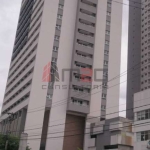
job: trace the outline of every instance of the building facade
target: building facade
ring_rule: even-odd
[[[89,137],[85,138],[86,140],[86,144],[84,145],[88,146],[83,148],[87,149],[98,150],[104,150],[109,149],[109,150],[113,149],[118,150],[133,150],[133,140],[132,125],[132,121],[125,118],[119,117],[115,117],[117,118],[107,119],[104,121],[99,121],[99,120],[96,122],[91,124],[91,134]]]
[[[134,114],[135,116],[133,128],[134,136],[134,149],[139,150],[148,150],[149,148],[150,132],[150,125],[149,127],[150,119],[150,90],[148,89],[143,91],[142,91],[135,94],[134,97]]]
[[[127,77],[127,101],[126,106],[127,110],[126,113],[126,117],[133,120],[134,119],[133,106],[134,101],[133,96],[134,98],[134,93],[139,92],[141,89],[141,27],[141,17],[143,17],[146,15],[142,16],[141,4],[141,0],[137,0],[135,1],[129,1],[129,22],[128,41],[128,54]]]
[[[129,31],[128,50],[128,68],[127,87],[127,118],[131,119],[135,118],[133,116],[134,112],[133,114],[134,93],[136,93],[150,88],[150,59],[150,32],[149,34],[150,29],[150,25],[149,6],[149,1],[141,0],[137,0],[134,2],[130,1],[129,4],[130,4],[129,11]]]
[[[9,131],[11,134],[19,136],[23,132],[28,134],[27,142],[33,150],[46,150],[50,149],[61,150],[75,150],[78,148],[84,148],[85,138],[84,137],[87,119],[92,119],[97,117],[103,120],[119,116],[119,99],[120,93],[119,78],[113,79],[120,74],[121,45],[122,27],[122,1],[118,1],[114,2],[110,0],[105,1],[101,0],[23,0],[21,7],[18,25],[10,67],[3,104],[1,118],[1,131],[4,135]]]

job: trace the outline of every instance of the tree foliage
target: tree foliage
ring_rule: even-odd
[[[0,150],[5,150],[5,146],[7,139],[8,141],[8,145],[7,150],[18,150],[19,148],[19,138],[14,136],[8,135],[10,136],[6,135],[8,136],[0,134]],[[26,150],[32,150],[27,146]]]
[[[28,145],[26,149],[27,150],[31,150],[31,147],[30,149]]]
[[[14,136],[9,136],[0,134],[0,150],[5,150],[5,146],[7,139],[8,141],[8,145],[7,150],[18,150],[19,146],[19,138]]]

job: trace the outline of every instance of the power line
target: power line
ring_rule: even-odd
[[[58,103],[58,102],[63,101],[66,102],[66,101],[63,100],[69,100],[71,97],[70,98],[69,97],[65,99],[63,99],[56,102],[52,103],[55,104],[56,103],[56,106],[63,103]],[[122,76],[118,77],[119,75],[111,79],[107,83],[111,81],[112,81],[118,78],[117,77],[120,78]],[[80,94],[74,95],[72,97],[74,97],[74,96],[80,96],[86,93],[80,93]],[[44,106],[38,107],[34,109],[37,109],[42,107],[44,107],[44,109],[40,109],[40,110],[44,110],[45,108]],[[28,113],[36,112],[36,111],[39,111],[39,110],[35,110],[35,111],[34,110],[33,111],[30,111]],[[102,84],[101,85],[97,86],[97,88],[103,85]],[[96,88],[91,89],[91,92],[93,90],[96,89]],[[91,93],[87,93],[89,95],[90,94],[91,95]],[[148,65],[150,62],[148,62]],[[132,68],[134,68],[133,66]],[[138,68],[136,68],[137,70]],[[54,106],[52,106],[53,108]],[[32,110],[31,108],[30,110]],[[84,98],[84,97],[81,97]],[[145,64],[146,65],[146,64]],[[136,65],[135,65],[136,66]],[[126,81],[127,81],[127,80]],[[108,89],[109,89],[109,88]],[[57,103],[58,103],[58,104]],[[65,103],[64,104],[65,104]],[[51,105],[50,105],[51,106]]]
[[[124,109],[122,112],[125,111]],[[108,107],[111,108],[113,107]],[[119,112],[114,112],[117,113]],[[108,115],[110,114],[105,114]],[[115,84],[114,86],[116,86]],[[96,94],[95,92],[94,94]],[[118,104],[117,106],[119,106]],[[115,105],[114,107],[116,107]],[[38,111],[40,111],[39,109]],[[96,112],[95,110],[94,112]],[[117,83],[117,85],[118,85],[118,84]],[[97,93],[98,93],[98,92],[97,91]],[[108,108],[107,107],[107,109],[108,109]]]
[[[144,107],[150,105],[150,104],[146,104],[148,105],[144,105],[136,107],[135,107],[125,110],[115,112],[107,114],[105,115],[111,115],[117,113],[126,111],[131,110],[138,108]],[[60,124],[49,126],[47,127],[51,127],[64,125],[69,124],[76,123],[76,121],[74,122],[72,122]],[[39,127],[41,128],[33,128],[25,130],[24,131],[34,130],[38,129],[42,129],[44,127]],[[94,117],[88,118],[86,119],[88,120],[101,117],[102,116],[98,116]],[[15,130],[17,131],[10,131],[13,132],[23,132],[21,130],[19,131]],[[148,99],[150,98],[150,97],[147,97],[149,98],[145,98]],[[61,119],[59,120],[64,120],[62,119]],[[143,98],[142,100],[144,100]],[[140,99],[139,101],[141,101]],[[136,102],[138,102],[137,100]],[[59,121],[58,119],[57,121]]]
[[[43,133],[42,135],[46,135],[53,134],[61,133],[66,132],[64,133],[68,132],[77,131],[81,131],[78,129],[73,129],[75,130],[70,130],[59,132],[55,132],[44,134]],[[95,128],[104,127],[111,126],[109,125],[98,125],[100,126],[96,126]],[[29,137],[36,136],[40,136],[41,135],[41,134],[39,135],[40,134],[36,134],[36,135],[27,136]],[[132,123],[134,121],[128,121],[126,122],[122,122],[125,123]],[[115,123],[112,125],[118,125],[123,123]],[[89,128],[84,128],[84,130],[89,129],[91,129],[91,127]],[[83,122],[82,120],[81,122]]]
[[[58,104],[51,106],[51,108],[57,107],[63,105],[68,104],[66,103],[71,103],[69,102],[63,101],[65,102],[62,102]],[[120,82],[119,83],[112,86],[106,89],[108,90],[114,87],[123,83],[127,81],[128,80],[124,80],[126,81]],[[27,113],[31,113],[39,111],[45,110],[45,108],[43,109],[41,109],[29,112]],[[92,94],[90,92],[90,95],[93,95],[98,93],[102,91],[101,89],[100,91],[98,91]],[[79,97],[81,98],[84,98],[88,96],[89,96],[88,92],[87,95],[83,97]],[[139,77],[139,75],[135,76],[134,75],[134,79],[136,77]],[[110,107],[108,108],[112,108],[114,107]],[[83,93],[80,94],[83,95]],[[74,97],[73,95],[72,97]],[[117,106],[119,106],[118,104]],[[85,93],[84,92],[84,94],[85,94]],[[66,98],[66,100],[67,100],[67,99]],[[68,98],[68,100],[69,100],[69,99]]]
[[[127,5],[135,8],[134,8],[143,9],[139,7],[137,7],[120,2],[118,2],[118,1],[112,0],[112,2],[118,3],[123,5]],[[143,4],[135,1],[127,0],[131,2],[138,3],[138,4]],[[45,106],[41,106],[41,107],[45,107]],[[34,108],[34,109],[37,109],[37,108]],[[58,102],[57,102],[58,103]],[[38,108],[39,108],[39,107]],[[32,110],[33,110],[33,109]]]
[[[90,134],[92,133],[90,132],[86,133],[80,134],[75,134],[63,136],[47,137],[48,138],[35,138],[29,139],[27,140],[32,140],[45,139],[51,139],[55,138],[53,139],[58,138],[62,138],[76,136]],[[111,129],[103,130],[104,131],[112,131],[119,128],[120,129],[122,129],[133,126],[134,127],[138,126],[139,127],[149,125],[146,123],[150,123],[150,121],[148,122],[147,122],[136,124],[132,125],[134,124],[122,127],[114,128],[110,130]],[[93,132],[93,134],[97,134],[98,133],[99,135],[99,132]],[[65,134],[65,130],[63,133]],[[61,131],[60,133],[62,133]]]
[[[115,112],[107,114],[106,113],[106,117],[107,115],[111,115],[117,113],[126,111],[135,109],[147,106],[149,106],[150,104],[146,104],[148,105],[144,105],[136,107],[135,107],[125,110]],[[62,125],[71,124],[69,123],[63,123],[65,124],[61,124],[49,126],[47,127],[52,127]],[[88,120],[101,117],[102,116],[98,116],[94,117],[88,118],[86,119]],[[150,99],[150,97],[149,97],[145,99]],[[74,123],[76,122],[72,122],[70,123]],[[38,129],[40,128],[35,128]],[[25,131],[27,131],[26,129]],[[58,119],[58,121],[59,121],[59,120]]]
[[[130,71],[131,70],[132,73],[132,69],[134,69],[136,66],[141,65],[141,62],[140,63],[138,63],[130,68],[127,71],[125,71],[119,75],[115,76],[114,78],[111,79],[106,83],[110,82],[125,75],[126,75],[125,72],[127,72],[128,73],[128,71]],[[65,99],[63,99],[53,103],[54,104],[56,103],[57,106],[57,103],[59,103],[60,101],[63,101],[68,99],[69,100],[69,97]],[[45,110],[45,106],[37,107],[37,108],[34,108],[29,110],[34,110],[35,109],[41,108],[44,107]],[[83,95],[83,93],[77,94],[77,95],[74,95],[72,97],[74,97],[74,96],[80,96],[80,95]],[[149,61],[149,62],[141,66],[144,66],[150,63]],[[28,113],[35,112],[36,110],[35,111],[32,111],[30,112],[30,111]],[[96,87],[98,87],[102,86],[102,84]],[[97,88],[96,88],[91,89],[91,91]],[[140,66],[137,68],[136,69],[140,68]],[[43,109],[41,109],[42,111]],[[85,93],[84,93],[85,94]],[[90,94],[90,93],[89,93]],[[50,105],[51,106],[51,105]],[[37,111],[38,111],[38,110]]]
[[[135,8],[138,8],[137,7],[130,5],[116,1],[112,0],[112,2],[115,2],[123,5],[127,5]],[[132,1],[132,2],[137,3],[139,2]],[[40,107],[44,107],[46,106],[42,106]],[[138,6],[139,9],[143,9],[141,8],[139,8]],[[127,0],[130,1],[132,0]],[[36,107],[35,109],[37,109]],[[58,101],[57,102],[58,104]],[[38,108],[39,108],[39,107],[38,106]],[[33,109],[32,108],[32,110],[33,110]]]
[[[124,5],[124,3],[117,2],[117,3],[119,3]],[[116,2],[116,1],[113,1]],[[125,5],[127,5],[125,4]],[[129,5],[129,6],[131,6]],[[140,9],[141,9],[141,8]]]
[[[142,8],[137,7],[130,5],[120,2],[112,0],[112,2],[118,3],[123,5],[127,5],[132,7],[142,9]],[[144,3],[140,3],[135,1],[127,0],[130,2],[139,3],[137,4],[142,4]],[[44,107],[43,105],[42,107]]]

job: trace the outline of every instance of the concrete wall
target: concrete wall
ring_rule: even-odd
[[[149,126],[150,119],[145,119],[147,120],[142,120],[138,121],[136,120],[135,119],[133,128],[134,136],[134,148],[137,150],[146,150],[146,148],[148,141],[137,141],[137,138],[136,133],[138,132],[145,131],[149,131],[150,129],[150,124]],[[134,113],[136,117],[136,113],[140,111],[145,110],[150,108],[150,91],[149,89],[141,92],[136,93],[134,96]]]
[[[129,29],[128,34],[129,32],[128,45],[128,70],[129,70],[127,74],[127,100],[126,109],[127,107],[126,115],[128,119],[132,119],[134,118],[133,109],[132,111],[134,100],[133,98],[135,93],[140,91],[140,71],[141,53],[141,9],[136,8],[132,7],[129,7]],[[136,0],[135,3],[131,1],[130,0],[129,5],[130,5],[141,8],[141,0]]]
[[[84,137],[85,121],[85,117],[77,116],[73,115],[69,115],[69,113],[66,118],[65,132],[64,137],[65,135],[64,139],[63,150],[77,150],[77,148],[79,148],[83,149]]]
[[[120,2],[124,2],[121,0],[117,0],[119,3],[114,2],[112,1],[111,20],[110,39],[109,58],[108,79],[109,82],[108,83],[107,102],[106,109],[106,114],[108,114],[112,113],[114,114],[108,115],[106,115],[106,119],[114,118],[119,116],[119,105],[120,89],[120,78],[110,81],[112,79],[120,74],[121,54],[121,46],[122,28],[122,18],[123,14],[122,13],[123,9],[123,5],[119,4]],[[118,113],[114,113],[116,112],[118,112]],[[117,84],[119,85],[116,85]],[[114,86],[115,85],[117,86]]]
[[[42,85],[46,85],[49,83],[44,83],[42,82],[43,70],[46,64],[47,65],[50,61],[51,63],[51,58],[53,46],[53,42],[54,38],[56,21],[57,16],[58,0],[45,0],[44,3],[44,7],[42,19],[41,27],[38,45],[35,65],[33,79],[30,97],[30,100],[28,106],[28,111],[25,128],[25,132],[28,133],[28,143],[32,150],[36,150],[40,148],[41,137],[42,133],[42,128],[33,130],[27,130],[30,128],[36,125],[42,125],[39,127],[42,127],[43,123],[45,108],[46,100],[47,90],[42,89]],[[40,108],[38,107],[42,108],[40,110],[34,108]],[[35,135],[35,132],[38,136],[33,136],[33,134]],[[29,113],[34,110],[36,112]],[[38,120],[37,118],[38,115]]]
[[[96,24],[95,47],[94,51],[93,72],[94,70],[95,69],[103,69],[104,53],[105,34],[106,18],[107,1],[100,0],[98,1],[97,10],[97,19]],[[94,77],[93,76],[92,88],[94,88],[91,92],[92,96],[91,94],[90,112],[88,115],[89,117],[93,117],[98,116],[98,118],[101,114],[101,100],[102,90],[100,85],[102,85],[102,82],[100,81],[94,81]],[[96,79],[103,79],[103,71],[97,71],[96,77],[98,78]],[[97,87],[99,88],[96,88]]]
[[[115,146],[119,148],[117,149],[120,150],[129,149],[129,150],[133,148],[132,137],[132,131],[130,129],[131,123],[129,124],[126,123],[130,121],[124,118],[118,117],[117,118],[109,119],[104,122],[103,126],[103,130],[99,134],[98,131],[95,135],[97,135],[96,140],[96,146],[97,150],[106,148],[107,147]],[[96,127],[95,124],[94,127]],[[94,132],[92,133],[94,134]],[[102,127],[102,124],[101,125]]]
[[[48,150],[52,148],[56,150],[60,150],[63,149],[64,134],[65,126],[66,114],[67,104],[68,98],[67,100],[68,94],[68,88],[66,89],[58,88],[54,90],[53,96],[52,105],[49,122],[49,126],[53,126],[54,127],[49,127],[48,132],[46,147],[46,150]],[[75,24],[76,18],[77,4],[78,0],[72,0],[74,1],[69,0],[65,0],[64,11],[63,15],[64,17],[62,20],[62,25],[61,32],[59,49],[57,65],[60,78],[61,80],[62,78],[62,69],[67,68],[67,69],[71,68],[72,54],[74,39]],[[56,83],[55,81],[55,84],[62,86],[63,85],[69,86],[70,74],[71,73],[69,73],[65,75],[65,79],[63,83],[62,81]],[[51,134],[55,132],[60,132],[62,133],[53,134]],[[55,139],[52,137],[59,137],[57,136],[61,136],[61,138],[55,138]],[[59,124],[63,124],[59,126],[55,126]],[[58,104],[60,105],[56,107],[56,104]],[[51,6],[55,7],[52,5],[51,5]]]

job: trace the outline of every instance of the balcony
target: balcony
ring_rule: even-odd
[[[90,48],[90,49],[94,47],[94,44],[81,40],[77,39],[77,44],[82,45],[80,46],[85,46],[86,48]]]
[[[73,97],[71,97],[71,101],[68,105],[68,111],[79,112],[84,114],[88,114],[89,112],[89,101],[83,100],[85,99],[80,99]]]
[[[80,9],[80,12],[87,15],[91,17],[94,17],[95,19],[96,15],[96,14],[87,10],[83,9]]]
[[[82,3],[86,4],[95,8],[97,7],[96,2],[94,3],[90,1],[86,0],[81,0]]]
[[[79,12],[79,18],[85,20],[86,20],[95,24],[96,22],[96,17],[94,17],[85,13],[81,12]]]
[[[74,54],[76,54],[74,58],[75,61],[88,64],[91,65],[93,64],[93,55],[85,53],[81,51],[77,51],[76,49],[76,53]]]
[[[76,90],[72,89],[71,91],[70,89],[70,97],[73,97],[79,99],[83,99],[87,101],[90,101],[91,100],[91,96],[90,93],[88,93]],[[77,87],[79,87],[78,85]]]
[[[94,33],[84,30],[80,29],[78,29],[77,39],[79,39],[83,41],[83,40],[89,43],[94,43]]]
[[[79,19],[79,22],[84,25],[90,27],[94,28],[95,26],[95,24],[86,20],[82,19]]]
[[[76,50],[76,55],[82,58],[89,59],[93,59],[93,55],[86,53],[85,53],[81,51]]]
[[[75,67],[87,69],[92,69],[92,65],[90,65],[83,63],[75,61]]]

